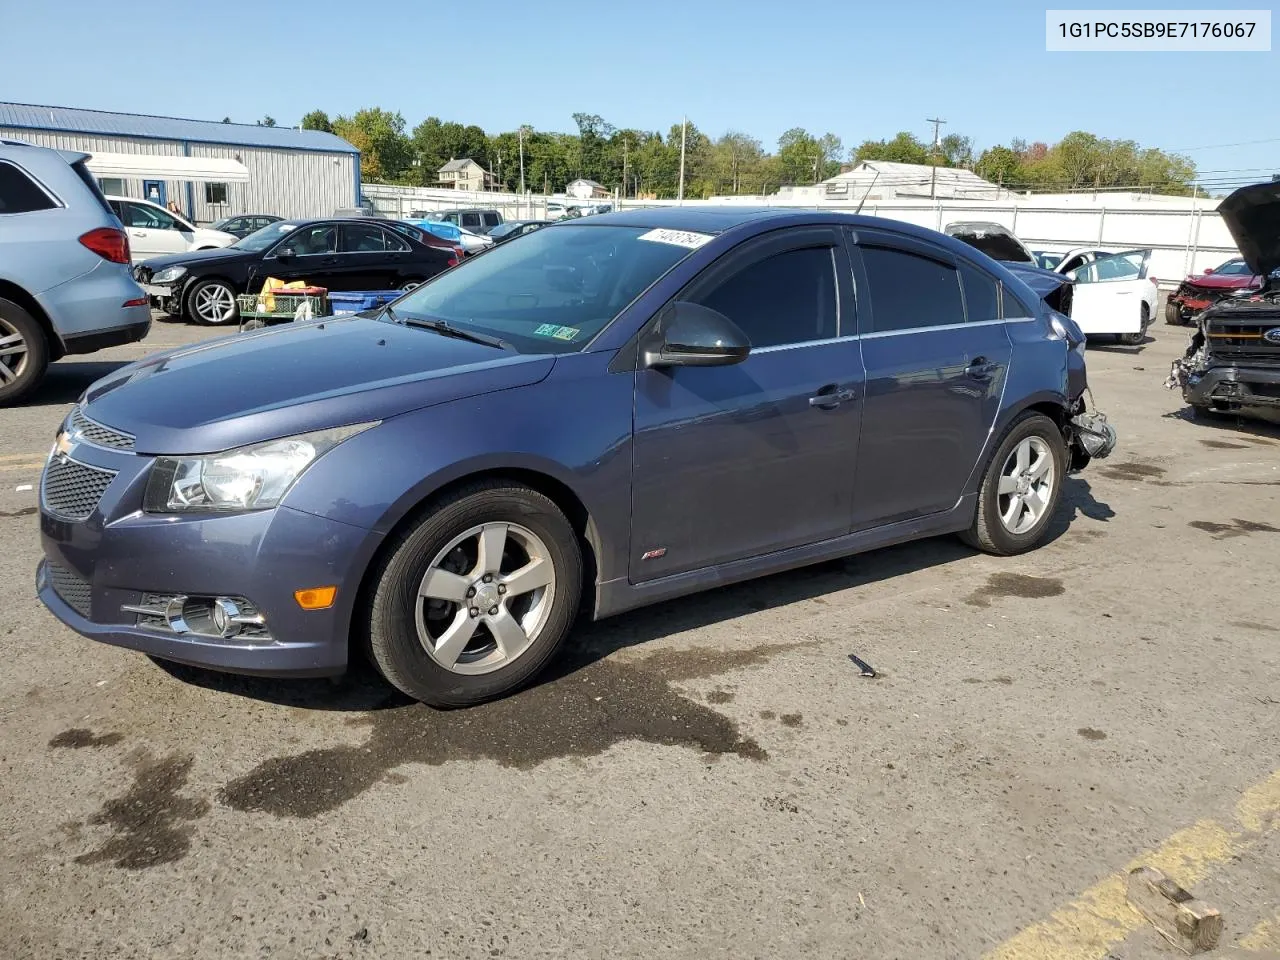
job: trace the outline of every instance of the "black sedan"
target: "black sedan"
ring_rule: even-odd
[[[491,229],[487,235],[493,240],[496,245],[509,240],[535,231],[554,222],[549,220],[523,220],[521,221],[507,221]]]
[[[459,262],[455,251],[435,247],[370,220],[287,220],[272,224],[224,249],[197,251],[150,259],[135,267],[135,278],[165,311],[202,323],[222,325],[238,322],[237,294],[259,292],[268,276],[287,282],[300,281],[332,291],[411,289]]]
[[[274,223],[280,222],[284,219],[275,215],[257,214],[245,214],[226,218],[216,221],[211,228],[242,238]]]

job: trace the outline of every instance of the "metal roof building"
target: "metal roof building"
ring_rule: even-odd
[[[208,222],[237,213],[265,213],[288,217],[331,215],[336,210],[360,205],[360,154],[354,146],[333,134],[316,131],[13,103],[0,103],[0,135],[41,145],[103,156],[107,167],[96,169],[105,193],[175,201],[194,221]]]

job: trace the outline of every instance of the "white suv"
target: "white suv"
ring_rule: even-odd
[[[107,200],[123,224],[129,237],[133,260],[139,262],[155,257],[204,249],[224,248],[236,242],[238,238],[231,234],[216,230],[198,227],[158,205],[142,199],[108,196]]]

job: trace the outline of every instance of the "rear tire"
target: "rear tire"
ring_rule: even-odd
[[[1166,303],[1165,312],[1165,320],[1167,325],[1182,326],[1184,322],[1181,309],[1179,305],[1171,301]]]
[[[1023,553],[1041,545],[1057,507],[1067,466],[1066,444],[1056,423],[1043,414],[1028,410],[1013,421],[999,443],[985,470],[979,489],[978,503],[973,525],[961,535],[967,544],[990,554],[1005,556]]]
[[[1150,322],[1149,308],[1144,301],[1140,308],[1140,330],[1135,333],[1120,334],[1119,339],[1120,343],[1131,346],[1137,346],[1142,344],[1145,340],[1145,332]]]
[[[49,345],[43,328],[26,309],[11,300],[0,298],[0,406],[17,403],[31,392],[43,378],[49,364]]]
[[[374,666],[388,682],[409,696],[437,708],[467,707],[510,694],[532,680],[561,648],[577,613],[582,586],[582,557],[574,529],[553,501],[532,489],[504,481],[486,481],[464,487],[436,506],[393,544],[372,577],[368,607],[368,650]]]

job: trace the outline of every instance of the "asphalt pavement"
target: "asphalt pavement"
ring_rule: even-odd
[[[30,405],[0,412],[0,863],[0,958],[606,958],[1145,958],[1177,955],[1123,899],[1123,877],[1133,865],[1156,865],[1226,916],[1223,946],[1255,959],[1280,948],[1280,563],[1280,429],[1225,419],[1191,419],[1163,382],[1187,332],[1158,324],[1143,347],[1093,346],[1088,353],[1094,395],[1120,432],[1118,451],[1068,483],[1049,545],[1019,559],[987,558],[948,538],[883,550],[658,606],[575,630],[572,657],[537,686],[498,704],[446,714],[404,702],[364,669],[340,682],[251,680],[171,667],[73,635],[35,600],[38,474],[60,419],[88,383],[145,352],[210,336],[210,329],[160,322],[145,343],[59,363]],[[863,678],[850,653],[880,671]]]

